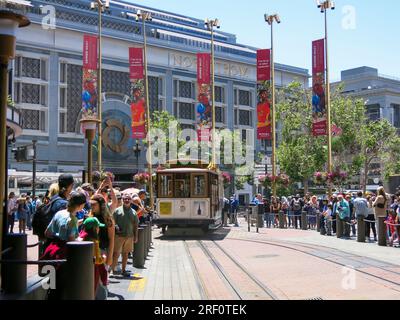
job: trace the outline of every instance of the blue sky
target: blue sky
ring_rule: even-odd
[[[231,0],[204,0],[200,1],[186,0],[154,0],[128,1],[134,3],[202,19],[208,17],[221,19],[221,30],[236,34],[238,42],[257,47],[269,47],[270,39],[268,26],[263,19],[263,13],[279,13],[283,22],[275,28],[275,48],[276,62],[311,69],[311,41],[324,37],[324,22],[323,17],[316,5],[314,0],[250,0],[239,2]],[[400,0],[338,0],[334,11],[329,11],[329,36],[331,80],[338,80],[342,70],[365,65],[378,68],[380,73],[400,77],[400,65],[399,61],[400,45],[399,37],[400,27]],[[347,9],[347,13],[342,11]]]

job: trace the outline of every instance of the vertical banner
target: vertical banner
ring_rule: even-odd
[[[258,50],[257,53],[257,117],[258,121],[257,128],[257,140],[271,140],[271,65],[270,54],[271,52],[268,48],[263,50]]]
[[[83,70],[82,93],[82,119],[98,119],[97,110],[98,90],[97,86],[98,70],[97,68],[98,64],[98,43],[97,36],[84,35],[83,44]]]
[[[146,110],[144,82],[145,81],[144,76],[143,51],[143,48],[129,48],[129,67],[130,75],[131,93],[131,97],[132,137],[134,139],[146,139]]]
[[[325,40],[323,39],[313,41],[312,46],[312,68],[313,82],[312,105],[313,127],[313,136],[322,136],[327,135],[327,121],[325,87]]]
[[[211,79],[211,74],[210,70],[211,64],[211,55],[208,53],[197,53],[197,71],[198,93],[198,104],[196,108],[197,112],[197,128],[198,140],[199,142],[206,141],[210,141],[212,126],[212,105],[211,98],[212,100]]]

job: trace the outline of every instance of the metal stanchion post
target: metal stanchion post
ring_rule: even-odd
[[[27,264],[4,264],[2,267],[2,288],[6,294],[13,294],[18,295],[22,294],[26,291],[27,287]],[[1,260],[12,260],[27,261],[27,235],[19,234],[10,234],[5,237],[5,244],[4,248],[12,248],[12,250],[4,254],[1,258]]]
[[[258,207],[257,218],[258,228],[263,228],[264,226],[263,218],[264,208],[264,204],[259,204]]]
[[[251,221],[250,223],[251,217],[251,208],[249,207],[247,212],[248,212],[247,216],[248,226],[248,232],[252,231],[251,230],[251,223],[250,225]]]
[[[357,241],[360,242],[365,242],[366,240],[366,235],[365,224],[364,217],[362,216],[358,216],[357,219]]]
[[[279,211],[279,227],[280,229],[284,229],[285,223],[284,218],[285,220],[285,216],[283,211]]]
[[[342,220],[341,220],[339,215],[336,215],[336,234],[337,238],[342,238],[343,236],[344,228]]]
[[[64,271],[68,277],[63,285],[65,289],[62,295],[63,300],[94,300],[95,296],[94,289],[94,265],[93,242],[84,242],[76,241],[67,243],[67,261]]]
[[[144,240],[143,244],[144,248],[144,257],[146,260],[148,253],[148,226],[145,224],[139,226],[144,229],[144,237],[143,242]]]
[[[319,211],[317,211],[316,216],[317,221],[316,219],[317,227],[317,232],[321,232],[321,224],[320,217],[321,215]]]
[[[308,230],[307,212],[306,211],[302,211],[301,219],[302,225],[302,230]]]
[[[386,235],[387,227],[385,223],[385,218],[383,217],[379,217],[378,220],[378,245],[381,246],[387,246],[387,242]]]
[[[133,259],[133,266],[137,268],[143,268],[145,264],[145,260],[144,237],[144,228],[140,227],[138,229],[138,241],[135,245],[135,249]]]

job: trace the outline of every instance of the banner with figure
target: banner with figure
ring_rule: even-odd
[[[129,48],[129,68],[130,72],[131,96],[132,137],[134,139],[146,139],[146,114],[145,87],[144,89],[145,82],[144,75],[143,52],[143,48],[135,48],[131,47],[133,48]]]
[[[210,141],[211,136],[212,124],[212,101],[211,78],[211,55],[208,53],[197,53],[197,71],[198,93],[198,103],[196,107],[197,115],[197,128],[198,140],[199,142],[206,141]]]
[[[312,103],[313,131],[313,136],[322,136],[327,135],[327,112],[326,107],[325,84],[325,40],[323,39],[312,42],[312,64],[313,84]]]
[[[82,119],[98,119],[97,111],[98,95],[98,90],[97,86],[98,82],[98,64],[98,40],[97,36],[84,35],[83,42],[83,71],[82,94]]]
[[[257,126],[257,140],[271,140],[271,67],[270,52],[269,48],[264,50],[258,50],[257,53],[257,117],[258,121]]]

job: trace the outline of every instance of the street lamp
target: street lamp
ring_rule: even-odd
[[[135,145],[133,148],[133,150],[136,160],[137,171],[139,172],[139,160],[140,154],[142,150],[142,148],[137,141]]]
[[[98,93],[99,91],[98,100],[98,117],[99,121],[98,126],[99,124],[98,143],[98,167],[100,172],[102,169],[102,13],[110,7],[110,0],[97,0],[90,3],[90,8],[93,10],[97,8],[98,10],[98,58]]]
[[[0,230],[1,234],[0,239],[0,251],[3,250],[3,239],[6,235],[7,225],[7,197],[6,193],[7,187],[7,142],[7,112],[8,80],[8,67],[9,61],[15,58],[16,40],[16,33],[18,28],[26,27],[30,24],[30,20],[24,16],[8,10],[0,10],[0,93]]]
[[[147,112],[147,146],[148,150],[147,154],[148,158],[148,168],[150,179],[149,178],[150,200],[150,208],[153,209],[154,207],[153,189],[152,170],[152,160],[151,141],[150,136],[151,122],[149,100],[148,77],[147,54],[147,45],[146,22],[148,21],[152,21],[152,17],[151,13],[140,10],[137,10],[135,17],[136,22],[142,21],[142,27],[144,47],[144,54],[143,54],[145,78],[145,90],[146,98],[145,100]]]
[[[79,121],[81,122],[82,128],[85,133],[85,138],[86,138],[88,142],[87,151],[88,156],[87,157],[87,174],[88,180],[87,178],[88,183],[92,184],[92,167],[93,163],[92,152],[92,146],[96,133],[96,126],[99,125],[100,127],[100,123],[98,119],[85,118]]]
[[[321,13],[324,13],[325,23],[325,48],[326,70],[326,104],[327,108],[326,109],[327,113],[328,149],[328,173],[332,172],[332,135],[331,112],[330,89],[329,73],[328,36],[327,13],[328,9],[334,10],[335,6],[334,2],[329,0],[321,1],[317,0],[317,6],[321,11]],[[329,182],[328,189],[329,197],[333,196],[332,195],[332,186]]]
[[[206,28],[211,32],[211,70],[212,92],[212,160],[210,168],[212,169],[216,169],[216,153],[215,146],[216,148],[215,141],[216,120],[215,109],[215,62],[214,39],[214,30],[215,26],[218,30],[220,27],[220,23],[218,19],[209,19],[207,18],[204,23]]]
[[[271,111],[272,141],[272,174],[275,178],[277,174],[276,161],[276,121],[275,98],[275,78],[274,55],[274,51],[273,30],[273,26],[274,22],[280,24],[281,22],[280,18],[278,14],[269,15],[265,13],[264,18],[266,23],[267,22],[270,27],[271,25],[271,89],[272,95],[271,100],[271,105],[272,113]],[[272,192],[274,197],[278,196],[277,195],[276,181],[274,180],[272,183]]]

